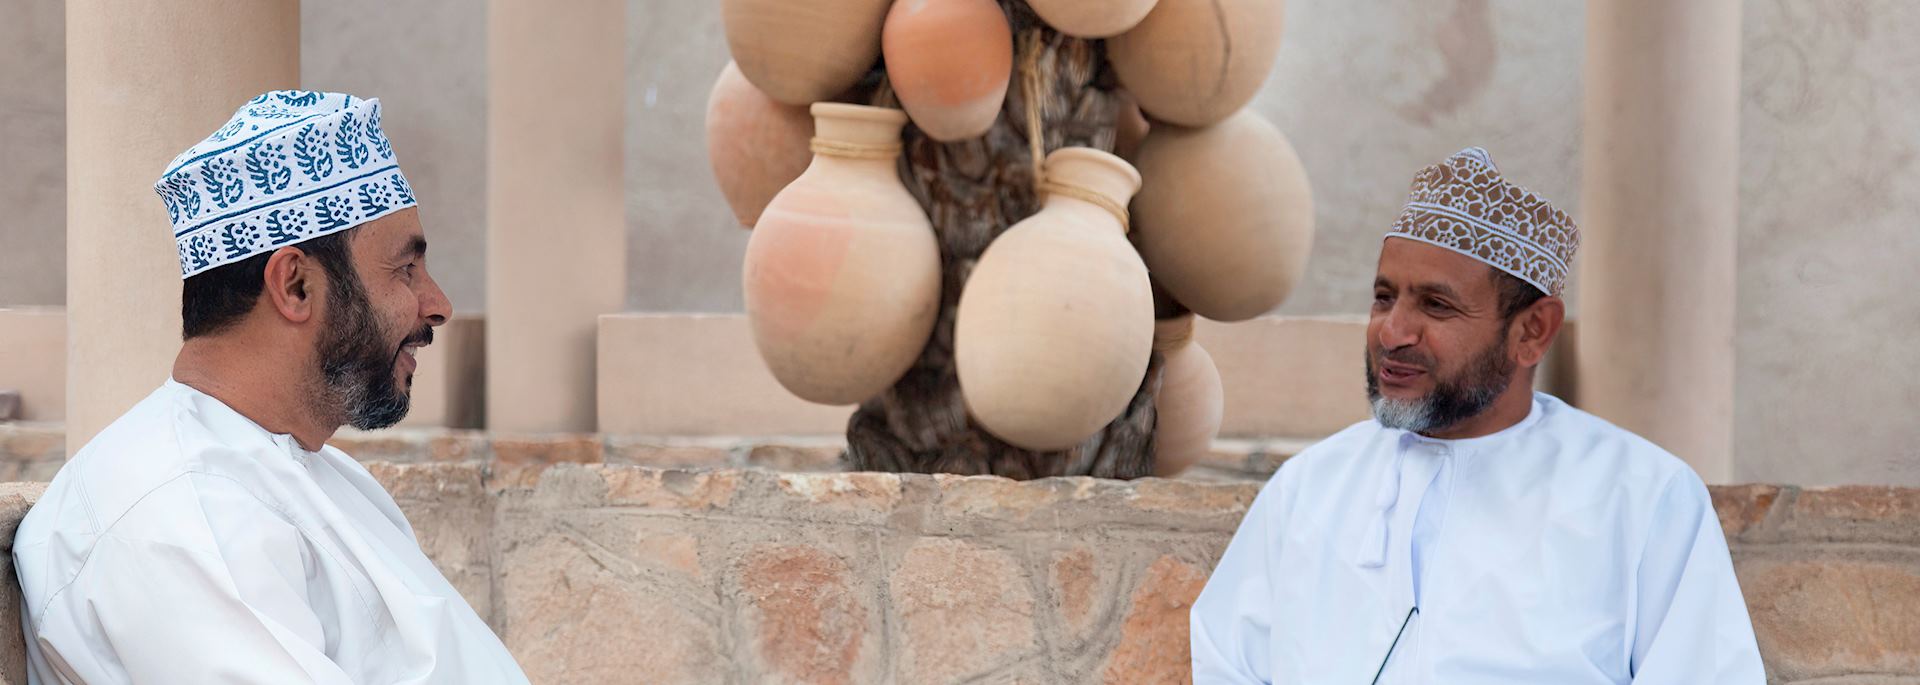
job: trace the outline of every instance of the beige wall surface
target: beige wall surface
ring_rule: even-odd
[[[65,93],[64,4],[59,0],[0,0],[0,73],[0,305],[61,305],[65,298]]]
[[[459,313],[478,313],[484,310],[486,62],[485,3],[466,0],[439,0],[424,2],[391,2],[384,0],[328,0],[301,2],[302,87],[381,98],[384,124],[421,206],[421,214],[431,245],[429,266]]]
[[[1920,27],[1920,4],[1895,0],[1769,0],[1747,3],[1742,130],[1742,168],[1736,349],[1736,480],[1811,484],[1852,483],[1920,484],[1920,422],[1913,413],[1920,404],[1920,301],[1911,284],[1920,260],[1920,45],[1912,37]]]

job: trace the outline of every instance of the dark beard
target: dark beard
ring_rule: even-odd
[[[333,415],[341,417],[343,423],[362,430],[385,428],[396,424],[406,416],[410,407],[411,374],[406,381],[407,389],[398,388],[393,372],[400,349],[387,343],[394,337],[378,320],[355,273],[331,279],[328,321],[315,350],[325,395],[322,400]],[[423,326],[401,344],[432,341],[431,327]]]
[[[1442,431],[1485,412],[1510,385],[1516,366],[1507,355],[1506,339],[1503,335],[1474,359],[1462,372],[1453,378],[1441,379],[1437,377],[1434,390],[1413,402],[1418,415],[1425,418],[1417,425],[1388,425],[1389,428],[1402,428],[1419,433]],[[1378,408],[1382,398],[1378,388],[1378,377],[1372,361],[1372,354],[1364,353],[1367,397],[1376,408],[1376,418],[1387,424]]]

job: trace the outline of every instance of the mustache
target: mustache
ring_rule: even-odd
[[[1376,348],[1374,353],[1384,360],[1399,364],[1414,366],[1430,371],[1434,368],[1434,360],[1410,348],[1399,348],[1392,350],[1387,350]]]
[[[421,327],[402,341],[401,347],[414,344],[425,345],[431,345],[434,335],[433,328],[428,325],[422,325]]]

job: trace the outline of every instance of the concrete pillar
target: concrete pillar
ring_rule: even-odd
[[[507,432],[575,432],[595,430],[597,317],[623,308],[626,275],[623,188],[624,45],[626,0],[493,0],[488,3],[487,362],[487,428]]]
[[[151,187],[170,160],[217,129],[243,103],[263,91],[297,86],[299,58],[299,0],[175,0],[131,3],[108,0],[69,0],[66,5],[67,95],[67,310],[69,319],[66,429],[70,454],[166,379],[180,344],[180,271],[167,215]]]
[[[1737,230],[1741,0],[1609,0],[1587,3],[1582,205],[1584,209],[1578,339],[1579,400],[1583,407],[1657,443],[1686,460],[1711,484],[1731,478],[1734,382],[1735,255]]]

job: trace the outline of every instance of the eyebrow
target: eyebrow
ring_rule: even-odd
[[[1413,285],[1408,289],[1416,293],[1425,294],[1436,294],[1449,299],[1462,300],[1462,296],[1451,287],[1443,283],[1433,282]],[[1394,289],[1394,284],[1383,277],[1378,277],[1373,284],[1376,289],[1383,288]]]
[[[425,238],[421,236],[414,236],[410,240],[401,250],[396,253],[396,257],[407,258],[416,258],[425,256],[427,248],[427,243]]]

